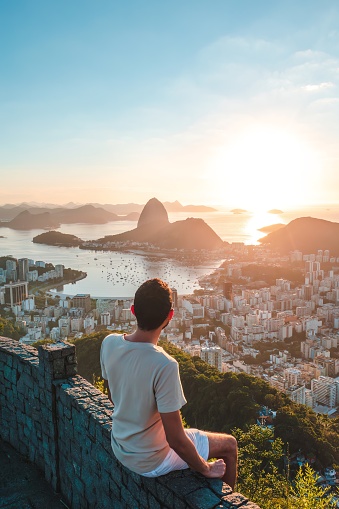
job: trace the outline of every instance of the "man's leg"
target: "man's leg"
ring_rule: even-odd
[[[235,484],[237,476],[237,461],[238,453],[237,442],[235,438],[231,435],[207,432],[206,432],[209,442],[209,459],[212,458],[223,459],[226,465],[226,471],[222,479],[226,483],[234,489]]]

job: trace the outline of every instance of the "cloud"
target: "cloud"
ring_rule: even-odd
[[[307,92],[317,92],[326,89],[335,87],[335,84],[331,82],[322,82],[324,83],[310,85],[306,85],[302,87],[301,88]]]

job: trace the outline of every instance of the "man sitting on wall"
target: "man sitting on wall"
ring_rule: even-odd
[[[103,378],[108,382],[108,395],[114,406],[111,441],[114,454],[121,463],[131,470],[144,476],[155,477],[166,474],[171,471],[190,468],[209,478],[221,478],[234,489],[236,479],[237,465],[237,441],[232,435],[205,432],[195,429],[183,429],[180,410],[186,402],[182,388],[177,361],[157,345],[161,330],[167,326],[173,316],[171,289],[161,279],[151,279],[141,285],[135,295],[134,304],[131,309],[137,320],[137,330],[129,335],[108,335],[102,343],[100,358]],[[218,458],[208,463],[209,458]]]

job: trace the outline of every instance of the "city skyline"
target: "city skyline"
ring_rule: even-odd
[[[338,114],[339,110],[339,7],[335,1],[274,4],[266,1],[216,2],[208,5],[200,1],[168,4],[132,2],[124,4],[75,0],[70,4],[62,0],[55,5],[33,0],[29,3],[19,1],[2,5],[2,29],[0,35],[3,49],[0,109],[3,117],[2,128],[0,203],[51,202],[145,203],[153,195],[164,201],[257,209],[283,208],[321,203],[337,203],[336,189],[339,184]]]

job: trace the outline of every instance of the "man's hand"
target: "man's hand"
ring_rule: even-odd
[[[222,478],[225,473],[226,469],[226,465],[223,459],[219,459],[218,460],[211,462],[207,462],[208,467],[208,471],[207,469],[205,474],[205,472],[202,474],[206,477],[211,478]]]

